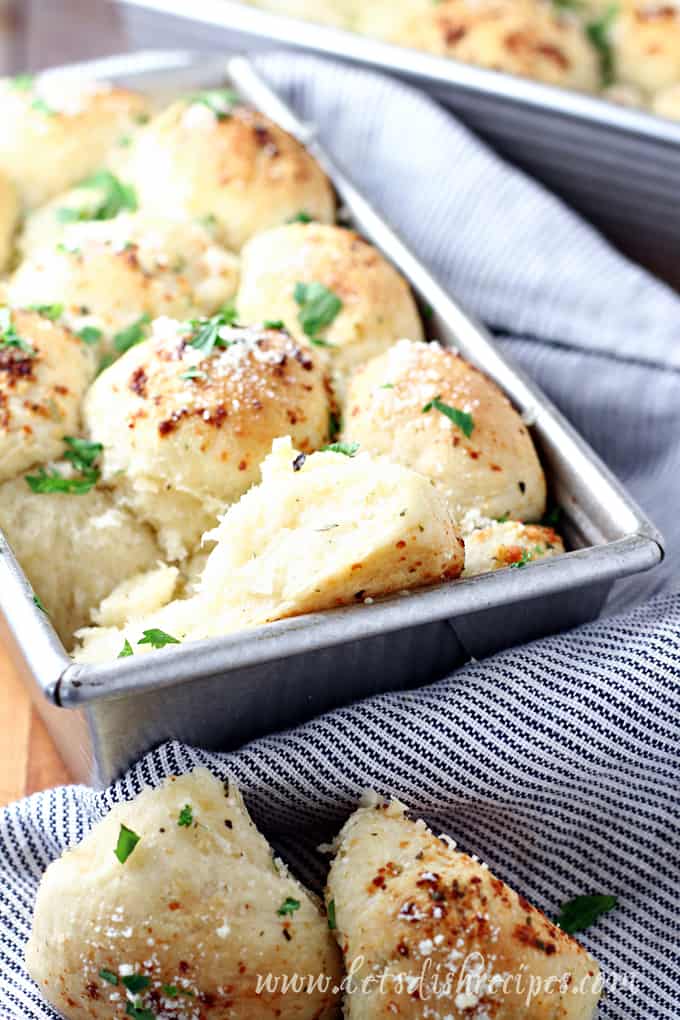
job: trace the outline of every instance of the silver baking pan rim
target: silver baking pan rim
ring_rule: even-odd
[[[457,89],[527,106],[587,122],[610,132],[619,132],[667,143],[670,147],[680,144],[680,123],[647,112],[626,107],[609,100],[487,69],[385,42],[353,32],[251,7],[236,0],[194,0],[190,5],[183,0],[110,0],[115,4],[188,20],[268,42],[311,52],[399,75],[434,90]]]
[[[362,231],[390,258],[410,281],[417,295],[433,309],[435,319],[454,335],[461,352],[497,381],[540,435],[543,444],[551,444],[568,464],[570,479],[592,503],[593,513],[588,518],[566,490],[562,498],[567,514],[584,532],[590,545],[531,565],[530,570],[505,570],[396,595],[369,605],[358,605],[298,617],[214,639],[170,647],[152,655],[99,665],[75,664],[64,649],[0,531],[0,606],[11,651],[20,669],[27,671],[47,699],[63,708],[122,698],[267,662],[431,622],[475,614],[508,603],[540,598],[594,583],[604,583],[654,567],[663,558],[663,539],[655,527],[595,454],[527,376],[510,364],[497,348],[489,333],[462,310],[351,184],[346,174],[317,144],[313,127],[300,122],[264,82],[247,59],[236,56],[227,62],[181,52],[162,53],[153,51],[69,66],[115,80],[193,68],[208,76],[221,69],[243,96],[304,142],[330,175],[342,202],[360,223]]]

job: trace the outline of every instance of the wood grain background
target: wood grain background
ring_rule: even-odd
[[[113,7],[104,0],[0,0],[0,74],[12,74],[39,69],[70,61],[85,59],[126,51],[127,43]],[[68,782],[69,777],[41,721],[14,671],[4,650],[0,648],[0,806],[33,792]]]

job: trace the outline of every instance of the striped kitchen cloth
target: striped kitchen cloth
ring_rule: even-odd
[[[626,483],[667,536],[668,556],[661,569],[616,586],[604,620],[467,666],[448,679],[414,692],[383,695],[222,756],[170,743],[151,753],[102,794],[77,786],[36,795],[0,813],[0,1019],[43,1020],[56,1017],[23,971],[22,956],[38,881],[46,864],[79,838],[115,802],[199,762],[238,779],[257,823],[301,877],[319,886],[325,864],[313,849],[335,833],[366,787],[397,796],[553,917],[563,902],[580,893],[613,893],[620,903],[582,937],[603,967],[606,987],[600,1014],[604,1020],[674,1020],[679,1014],[678,848],[680,613],[678,555],[680,544],[680,304],[672,292],[610,250],[594,231],[523,175],[506,167],[438,106],[407,87],[379,76],[309,58],[274,55],[258,58],[257,64],[303,117],[318,124],[324,143],[456,296],[497,331],[500,342],[540,383]]]

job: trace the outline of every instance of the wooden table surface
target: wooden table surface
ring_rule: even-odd
[[[0,0],[0,74],[14,74],[67,62],[124,51],[127,46],[115,9],[105,0]],[[40,718],[31,703],[4,651],[0,646],[0,754],[0,806],[33,792],[68,782],[69,777]]]

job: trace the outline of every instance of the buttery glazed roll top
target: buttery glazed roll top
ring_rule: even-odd
[[[339,834],[326,892],[327,907],[356,990],[346,998],[345,1017],[352,1020],[475,1020],[591,1020],[597,1007],[599,967],[583,948],[478,861],[454,849],[451,839],[436,836],[421,822],[408,819],[403,805],[395,801],[356,810]]]
[[[8,284],[8,299],[15,304],[60,304],[63,308],[62,320],[78,331],[95,329],[100,338],[99,349],[113,354],[120,353],[147,334],[149,320],[164,314],[182,318],[213,313],[234,294],[238,279],[238,260],[214,242],[210,232],[200,224],[179,219],[151,217],[141,213],[121,215],[108,221],[79,223],[67,227],[60,243],[37,244],[19,266]],[[40,223],[33,226],[41,232]]]
[[[569,12],[561,11],[548,0],[445,0],[406,18],[393,35],[393,41],[444,56],[560,86],[586,91],[596,91],[599,84],[599,70],[596,50],[590,43],[582,25]]]
[[[539,520],[545,511],[546,483],[528,428],[502,391],[486,376],[457,355],[435,343],[414,343],[402,341],[358,370],[349,384],[344,416],[344,438],[360,442],[362,449],[380,453],[429,477],[446,496],[457,519],[473,509],[490,518],[508,517],[514,520]]]
[[[237,302],[240,317],[245,321],[259,321],[263,318],[282,319],[293,334],[323,346],[336,373],[345,374],[361,363],[385,350],[395,340],[405,336],[415,340],[423,338],[422,325],[408,283],[376,248],[353,231],[336,226],[297,223],[259,234],[243,250],[241,281]]]
[[[242,106],[229,90],[214,90],[174,104],[159,115],[138,137],[126,172],[137,193],[141,209],[159,215],[182,215],[188,218],[206,218],[214,224],[217,236],[229,249],[238,250],[254,234],[291,219],[303,211],[315,219],[332,223],[335,210],[333,191],[328,180],[317,163],[299,142],[262,114]]]
[[[10,479],[31,466],[59,457],[63,450],[63,437],[77,435],[80,427],[82,400],[96,372],[96,361],[92,349],[74,334],[38,312],[0,306],[0,481]]]
[[[228,327],[219,316],[186,324],[165,318],[155,321],[152,338],[136,346],[99,376],[87,395],[84,416],[92,438],[103,444],[102,478],[117,488],[141,515],[161,529],[161,540],[172,558],[190,552],[202,533],[216,523],[216,515],[259,479],[259,466],[277,436],[291,435],[301,451],[310,452],[327,441],[330,409],[326,376],[318,354],[283,331],[261,327],[245,328]]]
[[[131,802],[117,804],[80,843],[48,867],[41,881],[26,956],[28,970],[45,996],[67,1020],[120,1020],[124,1016],[181,1017],[185,1020],[272,1020],[289,1016],[298,1020],[331,1020],[336,1014],[341,969],[339,955],[319,905],[303,885],[291,876],[252,822],[236,785],[219,781],[203,768],[167,781],[159,789],[147,789]],[[326,978],[325,988],[282,991],[281,977],[295,973]],[[280,981],[278,990],[258,990],[258,975]]]
[[[105,162],[109,151],[148,111],[147,101],[140,95],[100,83],[88,82],[74,73],[47,72],[35,78],[28,76],[0,80],[0,169],[16,184],[24,207],[31,209],[42,204],[95,171]]]

